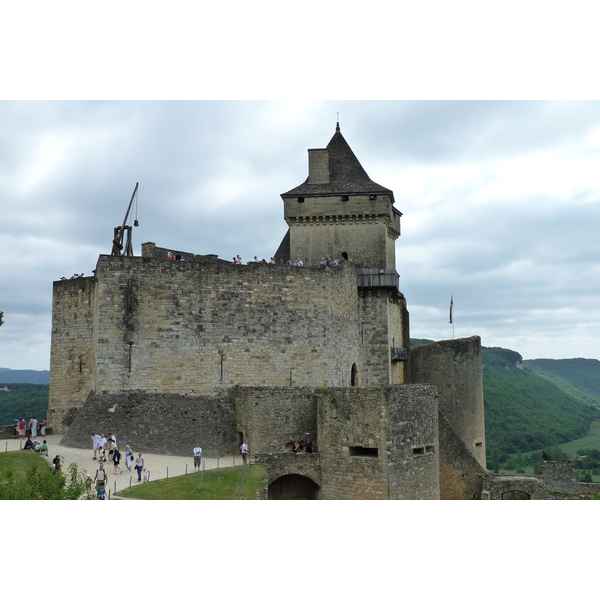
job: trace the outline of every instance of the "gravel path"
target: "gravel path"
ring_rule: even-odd
[[[194,444],[190,443],[190,457],[143,453],[146,468],[150,471],[150,481],[194,472],[192,450]],[[90,450],[60,446],[61,435],[50,435],[45,437],[49,447],[48,463],[58,454],[63,458],[63,470],[72,463],[76,463],[86,473],[94,477],[97,467],[98,461],[93,459],[93,453],[90,439]],[[105,468],[108,474],[108,481],[107,492],[109,489],[111,495],[118,495],[119,491],[131,486],[137,485],[137,473],[133,467],[131,473],[126,470],[124,458],[124,446],[119,448],[123,457],[120,464],[123,472],[119,474],[114,474],[114,466],[105,462]],[[241,457],[233,457],[229,456],[218,459],[207,458],[202,460],[204,469],[212,469],[229,466],[241,464]],[[15,437],[7,440],[0,440],[0,451],[19,451],[24,443]]]

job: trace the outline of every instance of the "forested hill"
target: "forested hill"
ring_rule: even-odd
[[[598,409],[567,392],[551,381],[525,366],[520,354],[508,349],[482,347],[484,401],[485,407],[486,445],[488,455],[494,449],[509,454],[536,450],[575,439],[586,434],[591,422],[600,418]],[[422,345],[430,340],[411,340],[411,346]]]
[[[15,383],[49,384],[49,371],[45,370],[41,371],[33,370],[15,370],[4,368],[0,368],[0,384]]]
[[[562,390],[579,399],[594,406],[600,407],[600,361],[595,359],[573,358],[575,359],[536,359],[523,361],[524,367],[533,371],[552,382]]]

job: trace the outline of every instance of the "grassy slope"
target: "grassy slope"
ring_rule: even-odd
[[[600,407],[600,360],[577,358],[556,360],[550,359],[538,359],[523,361],[524,366],[552,382],[558,387],[567,393],[589,404]]]
[[[15,383],[10,383],[6,384],[0,383],[0,388],[7,386],[9,391],[0,390],[0,426],[10,425],[14,424],[14,419],[24,418],[28,422],[31,415],[35,415],[40,420],[46,416],[48,408],[49,385],[39,384]]]
[[[137,484],[119,493],[120,496],[139,499],[156,500],[256,500],[258,491],[266,486],[266,476],[264,466],[252,463],[248,468],[241,498],[238,498],[244,470],[244,465],[200,472],[159,480],[145,484]]]
[[[591,423],[598,418],[598,411],[594,408],[566,393],[551,382],[532,371],[522,368],[520,355],[513,351],[500,348],[483,348],[482,354],[484,367],[484,392],[486,416],[486,443],[489,453],[495,447],[503,453],[526,452],[559,443],[563,443],[583,436],[588,430]]]

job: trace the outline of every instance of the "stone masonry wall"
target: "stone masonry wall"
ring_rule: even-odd
[[[239,388],[235,390],[238,423],[237,427],[248,437],[252,453],[266,465],[270,484],[283,474],[296,473],[311,478],[320,488],[320,499],[439,499],[437,416],[436,390],[430,385],[403,385],[374,388],[335,388],[316,390],[310,388],[282,389]],[[290,442],[306,435],[315,442],[316,456],[297,456],[292,453]]]
[[[481,499],[483,482],[487,475],[487,471],[479,464],[463,442],[452,429],[441,410],[438,415],[440,452],[440,500],[466,500]]]
[[[434,388],[430,386],[403,386],[378,387],[327,391],[319,399],[319,449],[322,477],[321,498],[326,499],[439,499],[437,444],[437,405]]]
[[[63,429],[91,391],[113,392],[143,390],[150,393],[173,393],[185,395],[207,395],[239,385],[272,386],[328,386],[349,385],[353,363],[362,367],[357,306],[356,270],[349,264],[329,269],[258,264],[236,265],[210,257],[202,257],[197,261],[170,261],[151,257],[122,257],[100,256],[94,279],[55,282],[54,291],[50,425]],[[163,250],[152,247],[152,252],[162,254]]]
[[[229,394],[213,396],[185,396],[174,394],[156,394],[144,392],[127,392],[119,393],[99,392],[92,393],[84,405],[78,412],[71,426],[62,438],[62,445],[79,448],[91,448],[91,438],[94,433],[115,433],[122,453],[127,443],[137,452],[149,452],[180,456],[192,456],[192,449],[196,442],[200,442],[204,456],[212,458],[239,453],[239,446],[233,402]]]
[[[92,276],[79,279],[54,282],[53,291],[51,348],[48,423],[56,433],[62,433],[72,420],[88,394],[95,386],[96,367],[94,349],[94,315],[96,303],[95,292],[95,280]]]
[[[447,340],[412,348],[410,352],[410,383],[431,383],[437,387],[440,408],[450,425],[484,469],[486,465],[485,436],[482,368],[481,353],[481,341],[478,336],[467,338]]]

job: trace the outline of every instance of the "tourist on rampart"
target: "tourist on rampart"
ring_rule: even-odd
[[[42,444],[40,450],[40,454],[43,455],[48,456],[49,448],[47,443],[45,439],[43,439]]]
[[[135,468],[138,474],[138,482],[139,484],[142,480],[142,471],[144,467],[144,460],[141,453],[138,453],[138,456],[136,460]]]
[[[25,450],[29,450],[34,448],[34,445],[31,434],[28,437],[27,435],[27,439],[23,448]]]
[[[34,437],[38,436],[37,435],[38,420],[36,419],[34,415],[32,415],[29,422],[29,426],[31,431],[31,435]]]
[[[42,437],[44,437],[46,434],[46,430],[47,422],[45,418],[40,422],[40,432]]]
[[[143,483],[148,483],[150,478],[150,471],[145,468],[143,468],[142,473],[143,479]]]
[[[194,469],[200,469],[201,463],[202,449],[198,441],[193,449],[194,465]]]
[[[56,455],[53,460],[52,463],[52,468],[54,473],[58,472],[61,468],[60,455]]]

